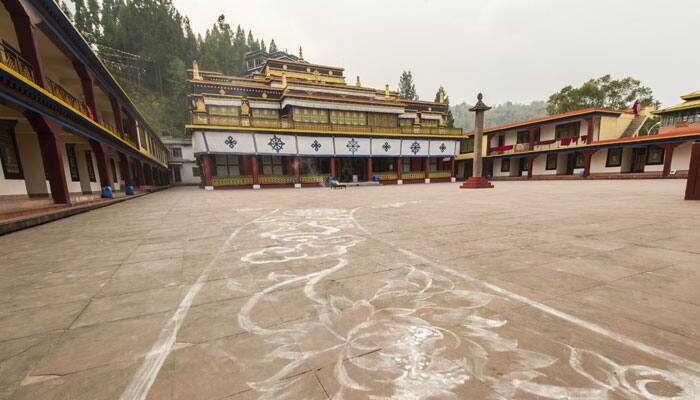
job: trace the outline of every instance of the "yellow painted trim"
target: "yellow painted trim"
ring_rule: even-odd
[[[466,136],[448,135],[414,134],[379,133],[365,132],[330,131],[321,131],[279,128],[267,128],[249,127],[231,126],[197,125],[189,124],[185,126],[186,129],[209,130],[216,130],[237,131],[241,130],[246,131],[276,132],[289,133],[299,133],[320,134],[332,136],[335,135],[358,136],[389,137],[411,137],[432,138],[455,139],[462,139]]]
[[[523,155],[534,153],[544,154],[543,153],[574,149],[575,150],[608,145],[626,144],[633,143],[643,143],[657,140],[682,138],[700,135],[700,131],[688,133],[670,136],[648,136],[640,137],[643,139],[606,142],[600,142],[577,146],[570,146],[551,149],[521,152],[517,152],[494,155],[485,155],[482,157],[490,158]]]
[[[59,103],[96,127],[112,136],[133,149],[146,156],[146,157],[167,168],[167,164],[161,161],[125,140],[115,133],[109,130],[104,127],[80,112],[67,103],[65,102],[34,82],[28,79],[7,66],[0,63],[0,68],[14,76],[16,78],[31,86],[35,89],[39,91],[44,95]]]

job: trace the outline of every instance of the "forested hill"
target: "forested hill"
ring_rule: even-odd
[[[196,58],[201,68],[219,71],[234,75],[244,72],[243,57],[246,52],[259,49],[268,50],[264,40],[254,36],[251,30],[246,31],[240,25],[234,28],[228,23],[223,14],[203,35],[194,33],[186,16],[181,15],[169,0],[72,0],[72,7],[63,2],[61,6],[90,43],[95,47],[103,60],[124,87],[160,136],[165,132],[175,136],[183,135],[187,116],[187,80],[186,70]],[[277,47],[273,38],[269,44],[269,51],[276,51]]]
[[[495,106],[485,114],[485,127],[490,127],[548,115],[546,108],[548,104],[544,101],[534,101],[529,104],[524,104],[508,102]],[[474,125],[474,113],[468,111],[472,105],[461,103],[451,107],[453,116],[455,121],[454,127],[460,127],[468,131],[473,129]]]

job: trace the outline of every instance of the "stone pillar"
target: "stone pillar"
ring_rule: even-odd
[[[456,182],[455,169],[455,157],[451,157],[450,160],[450,172],[451,182]]]
[[[425,182],[426,184],[430,183],[430,157],[426,157],[424,160],[424,168]]]
[[[587,178],[590,174],[590,167],[592,155],[595,153],[595,150],[585,150],[584,152],[583,150],[584,160],[584,172],[583,176]]]
[[[527,178],[530,179],[532,178],[533,172],[533,168],[534,160],[536,157],[537,156],[527,156]]]
[[[672,160],[673,156],[673,152],[676,145],[675,143],[668,143],[663,145],[664,151],[664,158],[663,171],[662,176],[666,177],[670,175]]]
[[[372,162],[372,158],[370,157],[368,157],[367,162],[367,181],[372,181],[373,173]]]
[[[401,184],[403,183],[402,178],[402,166],[401,159],[400,157],[396,157],[395,160],[395,166],[397,177],[397,184]]]
[[[112,184],[111,177],[109,173],[109,169],[106,156],[107,152],[105,146],[101,143],[91,138],[89,141],[94,154],[96,162],[101,186],[103,190],[107,187],[111,188]],[[107,193],[104,191],[103,196]],[[111,195],[106,197],[112,197]]]
[[[51,191],[51,195],[55,203],[67,204],[70,205],[71,201],[64,170],[64,163],[62,155],[62,144],[59,139],[60,138],[61,128],[55,123],[33,112],[27,112],[26,117],[37,134],[41,153],[45,168],[48,174],[48,178]]]
[[[293,163],[294,183],[294,187],[297,188],[301,188],[300,171],[299,157],[297,156],[296,155],[293,159]]]
[[[483,96],[480,92],[477,97],[478,100],[476,105],[469,110],[475,113],[474,146],[473,171],[473,176],[466,180],[461,186],[461,188],[468,189],[490,188],[494,187],[488,180],[483,177],[482,146],[482,142],[484,122],[484,113],[491,109],[482,102]]]
[[[250,157],[251,163],[251,170],[253,182],[253,189],[260,189],[259,176],[258,158],[257,155],[253,155]]]
[[[700,200],[700,142],[697,142],[692,145],[690,162],[685,195],[685,200]]]
[[[212,177],[212,170],[211,155],[207,154],[204,154],[199,157],[201,157],[202,173],[202,183],[205,190],[213,190]]]
[[[336,179],[336,162],[335,157],[331,157],[330,160],[330,176],[334,179]]]

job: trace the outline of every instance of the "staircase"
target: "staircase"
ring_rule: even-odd
[[[648,117],[644,115],[636,115],[633,120],[630,124],[621,135],[621,138],[627,138],[635,136],[646,121]]]

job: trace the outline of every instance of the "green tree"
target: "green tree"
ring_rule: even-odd
[[[446,93],[443,86],[440,86],[435,96],[435,102],[440,102],[440,92],[444,92],[444,101],[446,108],[445,121],[447,128],[454,128],[455,121],[452,112],[449,101],[449,97]]]
[[[69,20],[73,21],[73,16],[69,8],[65,2],[65,1],[62,0],[60,4],[60,7],[63,13],[67,16]]]
[[[416,91],[411,71],[403,71],[400,77],[399,84],[399,94],[401,98],[413,100],[418,100],[419,98]]]
[[[635,100],[639,99],[642,105],[653,105],[657,106],[661,103],[654,99],[652,89],[642,85],[640,81],[630,77],[618,80],[612,79],[610,75],[606,75],[599,78],[589,80],[579,87],[566,86],[549,97],[547,104],[547,113],[552,114],[557,114],[584,108],[594,107],[615,109],[620,110],[629,108]]]
[[[275,52],[279,51],[274,39],[271,39],[271,41],[269,45],[269,53],[275,53]]]

